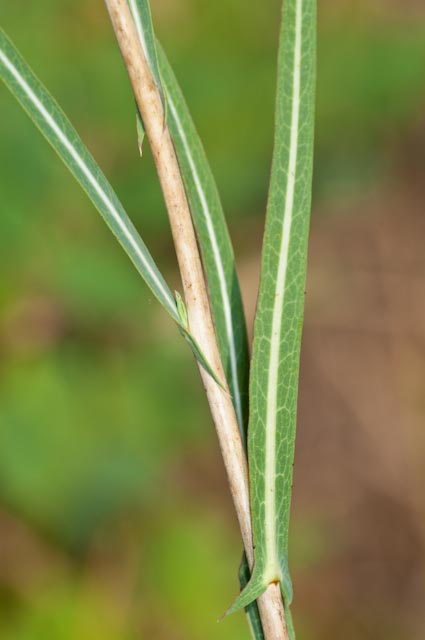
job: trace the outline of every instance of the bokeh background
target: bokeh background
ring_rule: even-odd
[[[241,640],[249,637],[243,614],[216,622],[237,591],[236,573],[241,547],[213,429],[192,356],[86,198],[4,87],[0,87],[0,635],[3,640]],[[423,640],[425,584],[425,392],[425,207],[425,6],[421,0],[320,0],[316,155],[313,211],[302,366],[290,553],[295,587],[294,613],[300,640]],[[250,328],[256,296],[263,220],[272,146],[274,81],[279,2],[157,0],[152,3],[157,30],[180,79],[218,181],[234,241]],[[102,0],[2,0],[0,22],[64,108],[112,182],[172,286],[179,284],[166,216],[147,147],[142,161],[138,158],[133,101]]]

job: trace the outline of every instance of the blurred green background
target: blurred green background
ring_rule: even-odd
[[[241,640],[249,637],[243,613],[216,623],[237,592],[236,575],[241,546],[214,433],[192,356],[86,198],[6,90],[0,86],[0,635],[3,640]],[[319,52],[315,181],[290,551],[295,589],[294,614],[300,640],[424,640],[425,510],[422,491],[425,481],[425,330],[424,184],[425,154],[425,8],[421,0],[320,0],[319,5]],[[275,64],[280,2],[158,0],[152,3],[157,31],[180,79],[215,173],[231,227],[250,326],[256,297],[262,228],[271,155]],[[65,110],[116,189],[172,286],[179,284],[165,211],[148,151],[140,161],[137,151],[134,105],[102,0],[4,0],[0,7],[0,23]]]

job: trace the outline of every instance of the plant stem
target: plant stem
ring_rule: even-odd
[[[223,383],[224,391],[201,366],[200,372],[217,432],[220,446],[249,564],[252,568],[254,559],[253,555],[247,462],[231,397],[225,379],[211,313],[205,279],[190,211],[172,140],[166,124],[162,100],[141,47],[128,5],[126,0],[104,0],[106,4],[142,119],[152,152],[168,213],[182,281],[190,329],[212,368]],[[272,583],[258,601],[266,640],[288,640],[279,586]]]

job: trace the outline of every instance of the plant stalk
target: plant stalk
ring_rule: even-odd
[[[104,0],[106,4],[142,119],[152,152],[167,209],[181,276],[190,329],[210,365],[223,385],[223,390],[199,364],[200,372],[218,437],[230,488],[250,568],[254,562],[249,496],[248,470],[246,458],[236,416],[221,360],[210,308],[208,294],[195,232],[175,151],[166,122],[161,96],[153,78],[138,38],[127,0]],[[263,629],[266,640],[288,640],[283,607],[279,585],[272,583],[258,600]]]

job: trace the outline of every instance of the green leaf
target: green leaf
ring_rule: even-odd
[[[242,434],[246,438],[249,358],[245,320],[231,242],[217,189],[204,151],[177,81],[162,49],[155,39],[150,9],[149,0],[128,0],[140,41],[155,81],[162,93],[166,112],[166,119],[176,151],[190,207],[200,246],[209,287],[211,304],[222,360]]]
[[[86,192],[122,246],[153,293],[175,321],[180,322],[173,296],[146,247],[106,178],[57,103],[34,74],[4,32],[0,28],[0,76],[18,101]]]
[[[155,296],[176,322],[198,361],[217,382],[222,385],[206,360],[200,347],[188,330],[187,325],[183,325],[175,299],[158,269],[148,250],[108,181],[59,106],[31,70],[4,32],[0,28],[0,77],[51,145],[85,191],[116,237]]]
[[[247,413],[249,362],[249,355],[245,319],[232,246],[217,188],[202,145],[183,96],[173,72],[162,49],[158,43],[157,51],[162,84],[166,97],[168,108],[167,122],[176,151],[200,247],[208,283],[213,316],[222,360],[241,431],[245,439],[248,411]]]
[[[271,582],[279,581],[290,627],[289,605],[292,599],[292,588],[288,565],[288,530],[291,498],[301,337],[310,211],[313,149],[316,40],[316,0],[284,0],[279,51],[274,153],[262,257],[260,292],[255,322],[252,367],[250,389],[249,458],[255,561],[252,579],[228,612],[246,605],[261,594]]]

